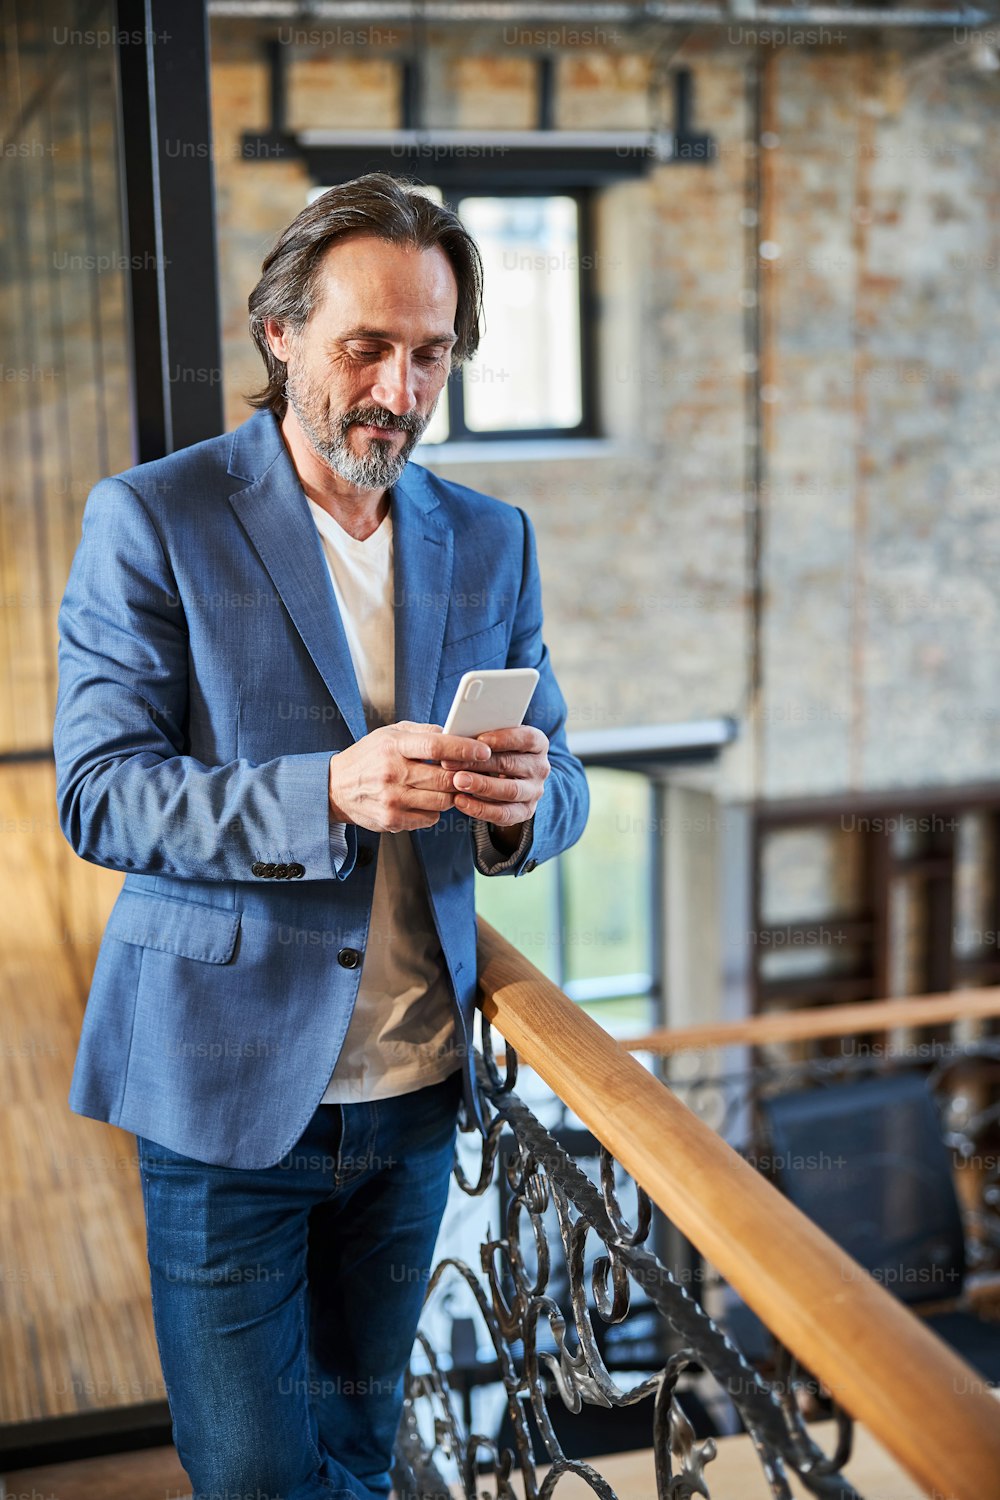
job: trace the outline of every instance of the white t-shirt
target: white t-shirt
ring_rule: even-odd
[[[439,1081],[462,1065],[455,1048],[453,1001],[423,877],[409,833],[380,834],[373,905],[357,1000],[341,1053],[321,1103],[355,1102],[403,1094]],[[319,530],[370,731],[382,724],[394,722],[395,619],[393,604],[393,536],[391,507],[374,534],[362,541],[350,536],[328,512],[307,497],[310,511]]]

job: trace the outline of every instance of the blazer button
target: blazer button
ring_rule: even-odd
[[[524,863],[522,874],[532,871],[537,868],[538,861],[534,859],[530,859]]]
[[[275,878],[280,879],[288,878],[288,865],[284,863],[279,863],[275,865],[273,873]]]
[[[305,873],[305,868],[301,863],[293,862],[288,865],[288,878],[302,878]]]
[[[347,947],[340,950],[338,954],[338,963],[343,967],[347,969],[352,969],[357,968],[361,960],[361,953],[355,948]]]
[[[264,874],[264,863],[257,861],[251,867],[251,873],[256,877],[262,877]]]
[[[363,867],[371,863],[374,856],[374,852],[371,846],[362,844],[358,848],[356,858],[356,865]]]
[[[268,862],[263,865],[261,869],[262,876],[266,878],[271,878],[274,876],[276,867],[273,862]]]

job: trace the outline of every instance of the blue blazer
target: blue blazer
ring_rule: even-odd
[[[350,824],[347,856],[338,871],[328,809],[329,758],[368,730],[320,537],[273,414],[259,411],[236,430],[98,483],[90,494],[59,617],[59,684],[54,730],[58,813],[63,834],[81,858],[126,873],[97,956],[69,1096],[70,1107],[206,1162],[244,1168],[272,1166],[295,1144],[318,1105],[342,1048],[362,972],[347,950],[365,951],[380,836]],[[549,736],[551,773],[534,817],[532,841],[509,872],[519,877],[574,843],[585,825],[589,797],[583,768],[565,744],[566,707],[543,643],[539,577],[532,526],[523,511],[408,464],[392,492],[395,571],[396,719],[443,723],[460,674],[469,669],[531,664],[541,675],[526,719]],[[476,989],[473,822],[452,808],[431,828],[412,833],[452,988],[468,1119],[485,1130],[473,1082],[473,1020]]]

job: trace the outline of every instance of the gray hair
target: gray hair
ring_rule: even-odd
[[[352,234],[368,234],[397,245],[423,250],[438,247],[447,255],[455,275],[458,291],[452,363],[455,367],[474,355],[479,345],[483,282],[482,262],[477,245],[453,209],[434,202],[411,183],[382,172],[373,172],[329,189],[312,202],[284,230],[264,260],[260,279],[248,298],[250,333],[266,365],[267,385],[246,398],[252,407],[269,408],[281,419],[285,411],[286,363],[277,358],[268,345],[264,324],[270,318],[296,331],[305,325],[317,305],[320,267],[325,252],[340,239]]]

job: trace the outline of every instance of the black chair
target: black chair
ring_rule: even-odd
[[[795,1091],[760,1101],[771,1153],[771,1171],[777,1186],[817,1225],[898,1298],[907,1304],[991,1384],[1000,1381],[1000,1322],[989,1322],[961,1303],[967,1266],[962,1217],[937,1108],[924,1075],[903,1071],[892,1075]],[[745,1307],[732,1307],[728,1321],[738,1339],[742,1333],[753,1345],[762,1328]],[[957,1305],[930,1311],[929,1304],[946,1302]]]

